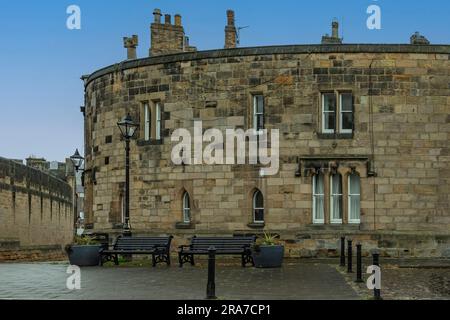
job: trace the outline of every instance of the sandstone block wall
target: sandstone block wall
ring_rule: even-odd
[[[116,122],[128,112],[138,121],[142,121],[142,103],[158,101],[162,106],[162,142],[145,142],[140,135],[131,147],[131,223],[135,232],[176,234],[184,239],[194,234],[260,233],[263,229],[252,226],[251,196],[256,187],[262,191],[265,199],[266,218],[264,229],[280,233],[282,238],[299,250],[335,250],[339,235],[348,234],[396,252],[413,252],[418,245],[415,240],[399,242],[399,236],[433,237],[416,255],[442,255],[450,237],[450,135],[450,46],[370,45],[331,45],[327,46],[294,46],[221,50],[149,58],[123,64],[122,69],[110,67],[91,74],[86,86],[86,215],[95,230],[110,231],[121,222],[121,199],[123,192],[125,151]],[[202,120],[204,129],[250,128],[253,94],[264,94],[266,129],[280,129],[280,172],[275,176],[259,177],[259,167],[247,165],[175,166],[169,158],[173,147],[169,135],[177,128],[192,129],[194,120]],[[331,225],[327,214],[325,225],[313,225],[312,220],[312,178],[303,169],[318,161],[327,164],[338,162],[339,171],[345,176],[354,167],[361,177],[361,224],[348,225],[345,210],[343,224]],[[320,98],[321,92],[352,92],[354,99],[355,128],[352,135],[326,135],[321,132]],[[181,200],[184,190],[191,195],[193,224],[179,229],[182,219]],[[382,241],[383,236],[393,237],[389,243]],[[295,176],[300,163],[302,170],[301,176]]]
[[[74,219],[72,205],[72,188],[65,182],[38,170],[20,164],[0,157],[0,242],[9,243],[14,242],[20,247],[46,246],[57,245],[62,246],[73,241],[73,223]]]

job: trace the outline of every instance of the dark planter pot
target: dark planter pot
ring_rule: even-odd
[[[99,251],[102,245],[73,245],[68,248],[67,251],[69,259],[71,265],[82,266],[99,266]]]
[[[282,266],[283,259],[284,255],[284,246],[279,245],[275,246],[259,246],[258,250],[253,250],[252,256],[255,264],[255,268],[278,268]]]

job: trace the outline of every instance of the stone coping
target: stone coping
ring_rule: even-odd
[[[98,70],[87,76],[85,83],[85,88],[92,81],[102,76],[118,71],[147,66],[151,65],[207,59],[228,58],[261,55],[284,54],[309,54],[332,53],[401,53],[424,54],[450,54],[450,45],[419,45],[397,44],[340,44],[336,45],[291,45],[275,46],[253,47],[229,49],[223,49],[181,53],[150,57],[132,60],[126,60],[121,62]]]

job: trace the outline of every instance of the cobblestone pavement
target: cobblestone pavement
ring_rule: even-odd
[[[450,300],[450,260],[389,260],[381,261],[381,268],[382,272],[381,281],[382,285],[381,292],[383,300]],[[372,297],[373,292],[368,291],[365,282],[361,284],[354,283],[356,274],[346,274],[345,268],[337,268],[345,277],[347,281],[359,294],[364,299],[368,299]],[[365,261],[364,266],[369,265],[369,261]],[[364,275],[364,282],[368,277]]]
[[[186,266],[182,269],[176,266],[168,268],[164,266],[153,268],[147,266],[141,267],[90,267],[81,269],[81,290],[69,291],[66,287],[66,280],[69,275],[65,273],[69,264],[63,263],[47,263],[15,264],[0,264],[0,299],[111,299],[115,300],[146,299],[156,300],[175,299],[204,299],[206,293],[207,271],[205,267],[196,267]],[[308,299],[359,299],[358,295],[345,280],[343,276],[331,265],[320,263],[285,263],[282,269],[269,269],[243,268],[236,266],[218,265],[216,273],[216,295],[221,299],[264,299],[285,300]]]

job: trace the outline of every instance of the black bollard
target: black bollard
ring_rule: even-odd
[[[361,283],[363,282],[362,275],[362,247],[361,243],[359,243],[356,245],[357,251],[357,274],[356,281],[357,283]]]
[[[347,256],[348,260],[347,267],[347,271],[348,273],[352,273],[353,272],[352,269],[352,240],[348,240],[348,249]]]
[[[345,267],[345,237],[341,237],[341,242],[340,259],[340,265],[341,267]]]
[[[207,294],[207,299],[218,299],[215,295],[215,260],[216,250],[214,246],[211,246],[208,251],[209,252],[208,263],[208,273]]]
[[[382,300],[381,295],[381,290],[376,288],[374,288],[374,299],[377,300]],[[379,267],[379,253],[373,253],[373,265]]]

